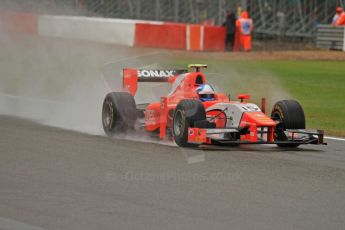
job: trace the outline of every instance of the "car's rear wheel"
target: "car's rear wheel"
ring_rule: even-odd
[[[173,136],[175,141],[177,145],[184,147],[196,147],[200,144],[188,143],[188,128],[194,127],[194,122],[206,120],[206,114],[205,109],[203,105],[200,101],[196,100],[191,100],[187,99],[181,101],[177,106],[174,113],[173,122]]]
[[[107,94],[104,100],[102,110],[102,120],[103,128],[105,132],[108,136],[114,136],[112,135],[123,133],[134,128],[137,118],[137,114],[135,101],[133,96],[126,92],[113,92],[108,94]]]
[[[283,100],[277,102],[274,106],[271,114],[271,118],[279,123],[276,129],[275,138],[276,141],[287,141],[287,138],[281,133],[287,129],[305,129],[306,125],[304,112],[302,106],[297,101],[293,100]],[[299,146],[299,144],[291,143],[281,143],[276,145],[280,147],[287,147],[294,148]]]

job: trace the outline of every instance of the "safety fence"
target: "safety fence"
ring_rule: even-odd
[[[254,20],[255,29],[254,33],[258,35],[285,37],[301,37],[310,38],[316,36],[316,29],[318,24],[326,24],[330,22],[335,12],[335,8],[339,5],[344,6],[344,0],[43,0],[1,0],[0,5],[0,10],[15,10],[54,15],[73,15],[93,17],[116,18],[143,20],[150,20],[180,23],[196,23],[220,25],[223,21],[225,17],[225,10],[230,7],[236,12],[240,8],[249,10],[251,16]]]

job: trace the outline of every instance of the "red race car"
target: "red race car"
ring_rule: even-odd
[[[200,70],[208,66],[200,64],[195,64],[188,67],[196,70],[190,73],[186,70],[160,70],[138,69],[123,69],[123,92],[110,92],[105,98],[102,110],[102,121],[104,130],[107,135],[111,136],[131,130],[142,129],[158,136],[162,139],[170,137],[181,147],[196,147],[202,144],[236,145],[241,144],[276,144],[281,147],[296,147],[302,144],[325,144],[323,140],[324,132],[320,130],[305,130],[305,119],[304,112],[300,104],[294,100],[286,100],[278,101],[274,106],[270,117],[265,114],[266,101],[263,97],[261,107],[249,102],[250,96],[245,94],[238,96],[239,101],[231,101],[227,95],[215,92],[212,86],[207,83],[205,74]],[[171,84],[171,90],[169,94],[161,97],[160,101],[137,105],[134,98],[138,88],[138,82],[167,82]]]

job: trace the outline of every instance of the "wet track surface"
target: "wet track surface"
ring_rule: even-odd
[[[105,63],[115,61],[117,67],[147,65],[155,67],[163,60],[168,62],[176,59],[162,58],[144,61],[142,56],[158,50],[136,49],[60,39],[29,38],[16,40],[10,39],[0,45],[1,68],[0,87],[0,114],[14,115],[37,121],[41,124],[11,117],[0,116],[0,229],[23,229],[27,230],[48,229],[91,229],[242,229],[343,229],[345,224],[345,142],[327,140],[330,146],[304,146],[298,149],[284,151],[274,146],[246,146],[227,148],[218,147],[194,149],[179,148],[170,143],[159,144],[142,136],[129,137],[133,141],[115,139],[89,134],[102,134],[100,122],[101,106],[105,94],[114,88],[114,84],[104,85],[101,71]],[[264,95],[275,100],[286,99],[286,94],[281,94],[267,73],[261,73],[261,87],[255,82],[256,95]],[[230,86],[241,86],[242,80],[252,78],[233,72]],[[110,79],[115,79],[120,70],[110,68]],[[206,53],[210,59],[218,57],[219,53]],[[270,92],[265,81],[274,86]],[[77,131],[69,131],[48,126],[54,126]],[[177,52],[179,58],[187,53]],[[133,60],[127,57],[141,57]],[[124,63],[117,63],[125,57]],[[272,52],[266,54],[271,58]],[[262,55],[255,54],[261,59]]]
[[[246,146],[227,148],[182,149],[175,146],[111,139],[106,137],[89,135],[40,125],[28,121],[4,116],[0,117],[0,224],[7,223],[7,229],[343,229],[345,222],[345,142],[327,140],[329,146],[304,146],[296,150],[282,150],[274,146]]]

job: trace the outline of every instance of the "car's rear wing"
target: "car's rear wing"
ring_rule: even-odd
[[[125,68],[127,69],[123,69],[123,88],[128,91],[134,96],[136,93],[138,85],[138,82],[168,82],[172,83],[174,81],[175,77],[181,74],[189,72],[187,71],[189,70],[181,69],[170,70],[166,69],[135,69]]]

